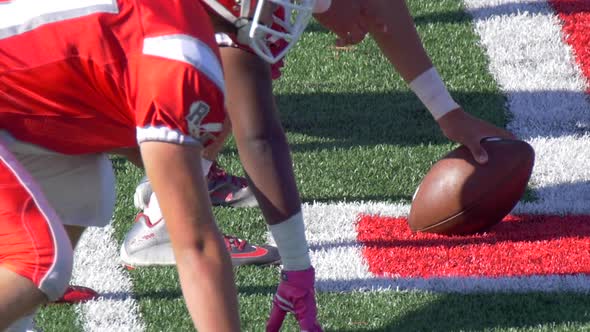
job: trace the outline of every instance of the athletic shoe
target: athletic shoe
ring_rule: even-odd
[[[175,260],[169,236],[162,217],[158,217],[154,218],[154,213],[150,214],[150,208],[152,204],[149,205],[143,213],[138,214],[131,229],[126,235],[120,250],[120,257],[123,264],[131,267],[161,265],[175,265]]]
[[[280,262],[280,256],[277,248],[269,245],[265,245],[259,246],[250,244],[246,240],[240,239],[234,236],[224,235],[224,240],[226,247],[230,253],[233,266],[250,265],[257,265],[261,266],[272,265],[278,265]]]
[[[154,194],[149,203],[143,213],[139,213],[132,228],[126,235],[120,250],[120,256],[122,263],[130,267],[161,265],[175,265],[175,260],[169,235],[165,227],[165,223]],[[260,246],[251,244],[246,241],[233,236],[224,235],[225,244],[231,256],[233,266],[250,265],[271,265],[280,263],[280,256],[276,247],[265,245]]]
[[[55,301],[51,302],[56,304],[60,303],[71,304],[80,303],[95,299],[99,297],[98,293],[92,289],[87,287],[70,285],[66,290],[63,296]]]
[[[134,206],[139,210],[145,210],[148,205],[151,196],[153,192],[151,184],[145,175],[136,187],[134,194]]]
[[[321,332],[322,329],[317,320],[317,311],[314,286],[315,279],[315,275],[313,267],[302,271],[281,271],[281,282],[273,299],[271,313],[266,328],[267,332],[279,332],[283,322],[287,313],[292,313],[299,324],[301,331],[316,332]]]
[[[232,175],[229,174],[214,161],[207,176],[208,187],[210,198],[212,205],[217,206],[242,207],[254,207],[258,206],[258,203],[249,187],[248,182],[245,178]]]
[[[258,203],[248,185],[248,181],[244,178],[230,175],[215,162],[214,162],[211,167],[207,176],[208,189],[211,201],[213,206],[243,207],[257,207]],[[134,195],[134,204],[137,209],[144,210],[147,206],[152,193],[152,188],[150,182],[144,176],[137,186]]]

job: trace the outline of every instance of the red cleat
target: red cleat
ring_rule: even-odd
[[[76,286],[70,285],[66,290],[63,296],[55,301],[50,303],[61,303],[72,304],[85,302],[96,298],[100,295],[97,292],[90,288],[82,286]]]

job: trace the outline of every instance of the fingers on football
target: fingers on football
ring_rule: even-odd
[[[476,144],[469,147],[470,150],[473,155],[475,160],[480,164],[486,164],[488,160],[488,156],[487,152],[480,144]]]

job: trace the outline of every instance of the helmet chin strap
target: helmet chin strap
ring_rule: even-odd
[[[204,0],[205,3],[210,7],[219,15],[227,21],[233,24],[237,31],[237,41],[242,44],[247,45],[251,45],[251,39],[249,36],[249,32],[252,26],[252,20],[248,18],[252,16],[250,12],[250,0],[242,0],[240,14],[242,17],[237,17],[230,11],[218,2],[214,0]]]
[[[249,37],[249,33],[251,29],[252,25],[252,21],[246,18],[239,18],[239,19],[235,21],[234,26],[236,27],[237,31],[237,42],[241,44],[248,45],[252,44],[251,43],[251,38]]]

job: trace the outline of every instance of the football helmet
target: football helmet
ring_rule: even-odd
[[[289,50],[296,44],[310,20],[316,0],[202,0],[204,4],[225,20],[232,24],[237,30],[237,42],[249,46],[256,54],[269,63],[274,64],[284,57]],[[278,50],[271,46],[280,41],[285,45]]]

